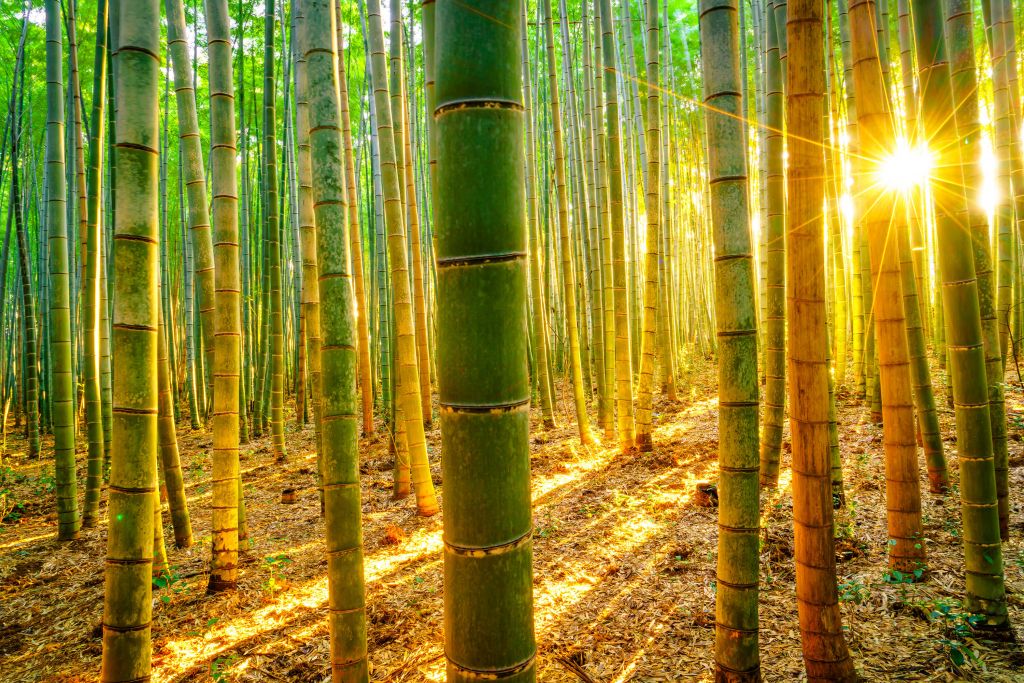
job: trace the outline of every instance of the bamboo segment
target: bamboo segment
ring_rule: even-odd
[[[532,533],[529,455],[529,382],[527,370],[527,244],[524,188],[523,109],[520,77],[521,1],[443,0],[436,7],[437,67],[436,80],[437,186],[436,193],[439,325],[439,387],[442,406],[442,439],[446,510],[444,519],[445,643],[448,682],[468,683],[486,679],[519,682],[536,680],[536,664],[532,596]],[[467,357],[463,352],[467,339],[479,352]]]
[[[719,397],[719,533],[717,574],[715,663],[717,681],[760,681],[758,645],[758,579],[759,517],[757,301],[748,208],[747,174],[739,79],[737,0],[701,0],[700,24],[708,141],[708,155],[712,218],[714,227],[717,336],[720,356],[718,361]],[[647,16],[658,16],[651,1]],[[653,167],[649,178],[658,178]]]
[[[651,440],[656,337],[659,312],[659,272],[661,229],[661,132],[659,82],[660,63],[659,18],[657,0],[647,0],[647,38],[646,43],[647,83],[646,182],[646,207],[647,218],[645,248],[643,300],[640,353],[640,368],[636,411],[637,421],[637,442],[641,451],[650,451],[653,447]],[[742,149],[735,152],[743,155]]]
[[[614,306],[614,328],[616,407],[619,446],[625,451],[635,447],[634,409],[632,388],[633,384],[629,328],[625,233],[623,202],[622,158],[620,144],[619,98],[617,94],[618,82],[610,0],[601,0],[602,54],[604,67],[605,107],[607,134],[607,156],[611,235],[611,251]]]
[[[938,263],[942,285],[942,299],[956,422],[966,574],[966,610],[984,616],[984,626],[1002,629],[1009,627],[1003,572],[984,345],[977,281],[969,226],[965,224],[963,182],[949,66],[943,35],[941,8],[929,0],[911,0],[922,94],[921,118],[934,155],[932,191],[935,198]]]
[[[154,541],[154,509],[157,487],[157,366],[159,303],[158,284],[159,262],[158,185],[158,92],[160,41],[160,13],[158,0],[140,0],[120,6],[116,59],[117,136],[115,142],[117,196],[113,258],[115,272],[113,326],[114,367],[112,436],[108,535],[105,580],[101,680],[107,682],[148,680],[151,667],[151,581]]]
[[[785,291],[786,258],[785,249],[785,179],[783,165],[783,136],[784,116],[783,85],[778,32],[774,21],[768,20],[767,25],[766,117],[768,170],[767,177],[766,273],[767,305],[765,320],[766,380],[763,431],[760,446],[760,481],[762,486],[773,487],[777,486],[786,395],[785,324],[786,320]]]
[[[52,289],[50,296],[50,349],[53,359],[53,420],[55,475],[57,487],[58,536],[59,540],[71,540],[78,536],[80,525],[77,506],[77,488],[75,462],[75,412],[73,403],[75,392],[72,382],[72,343],[70,323],[70,276],[66,214],[65,157],[63,121],[61,21],[57,3],[50,0],[46,5],[46,40],[47,104],[46,147],[47,218],[49,276]],[[95,481],[97,495],[99,490]]]
[[[368,23],[371,54],[373,88],[376,107],[387,232],[388,259],[390,264],[394,314],[397,340],[396,347],[400,378],[398,383],[400,410],[406,432],[413,487],[416,493],[418,513],[423,516],[434,515],[439,510],[430,474],[425,442],[422,407],[420,398],[419,375],[409,276],[409,259],[402,212],[400,178],[396,154],[396,141],[389,104],[379,0],[368,0]]]
[[[214,383],[212,477],[213,481],[210,591],[231,590],[236,586],[238,570],[238,552],[247,548],[239,463],[239,424],[245,413],[239,404],[241,364],[241,282],[239,257],[238,204],[236,165],[234,93],[229,17],[227,0],[205,0],[205,9],[209,62],[211,126],[211,186],[215,274],[216,330],[213,375]]]
[[[793,502],[797,596],[802,647],[808,681],[853,681],[858,679],[844,639],[837,594],[828,434],[829,418],[826,309],[825,298],[823,221],[819,218],[824,200],[823,112],[824,108],[823,5],[815,0],[792,0],[788,9],[787,38],[789,64],[787,69],[786,102],[790,161],[787,183],[789,202],[786,224],[787,282],[787,321],[790,329],[788,363],[791,431],[793,448]]]
[[[313,195],[316,217],[318,254],[320,263],[319,292],[321,305],[323,432],[323,479],[327,545],[329,612],[332,678],[336,681],[368,681],[368,673],[358,453],[358,410],[356,397],[357,353],[351,277],[347,267],[345,228],[348,218],[345,194],[344,143],[338,95],[337,51],[334,0],[303,0],[299,22],[301,53],[305,54],[307,83],[299,83],[309,103],[309,133],[312,155]],[[414,404],[412,423],[423,426]],[[374,5],[371,1],[371,23]]]
[[[550,0],[541,0],[546,43],[554,154],[554,172],[556,188],[558,233],[561,252],[561,264],[567,332],[569,343],[569,359],[577,424],[581,442],[585,445],[594,443],[595,439],[590,427],[586,404],[578,330],[576,291],[576,281],[572,261],[572,244],[569,232],[569,212],[560,104],[556,65]]]

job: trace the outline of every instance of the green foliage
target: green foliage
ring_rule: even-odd
[[[210,671],[211,679],[216,683],[222,683],[231,680],[229,672],[232,667],[237,663],[240,658],[238,654],[233,653],[229,655],[216,658],[210,665]]]
[[[154,588],[160,591],[159,600],[164,604],[169,604],[174,596],[189,590],[188,586],[177,571],[177,567],[170,567],[167,571],[153,578],[152,582]]]
[[[56,479],[51,473],[49,467],[44,467],[38,476],[34,480],[32,491],[35,496],[39,497],[53,493],[56,487]]]
[[[958,672],[967,667],[979,666],[983,667],[973,636],[974,626],[986,620],[983,615],[973,615],[962,611],[958,602],[937,601],[932,606],[929,619],[943,628],[942,637],[936,639],[936,643]]]
[[[276,555],[271,555],[264,558],[264,565],[271,575],[263,585],[266,590],[273,592],[285,587],[281,584],[286,580],[285,567],[294,561],[286,554],[280,554]]]
[[[9,523],[17,522],[23,514],[24,504],[14,497],[13,485],[24,480],[24,475],[20,475],[10,467],[2,467],[0,471],[0,522]]]
[[[855,604],[862,604],[866,600],[870,593],[869,587],[860,579],[853,578],[848,581],[838,585],[839,597],[840,602],[851,602]]]

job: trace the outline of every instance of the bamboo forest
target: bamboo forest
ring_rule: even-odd
[[[1024,681],[1024,0],[0,0],[0,682],[527,682]]]

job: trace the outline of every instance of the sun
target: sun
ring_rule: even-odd
[[[901,138],[892,152],[879,161],[877,172],[878,179],[881,185],[889,189],[897,191],[908,191],[917,186],[923,185],[928,181],[932,165],[932,157],[927,147],[920,145],[913,146],[906,140]]]

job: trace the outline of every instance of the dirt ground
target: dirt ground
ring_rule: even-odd
[[[544,431],[536,420],[531,437],[534,513],[534,592],[540,681],[711,681],[714,628],[716,512],[692,500],[696,482],[716,479],[717,422],[714,370],[709,366],[693,374],[678,402],[657,405],[654,453],[621,454],[614,448],[581,448],[563,391],[558,428]],[[173,574],[168,586],[154,591],[153,681],[313,681],[329,676],[323,531],[316,488],[312,425],[298,430],[293,420],[286,427],[288,461],[276,465],[266,436],[242,448],[243,481],[253,548],[245,558],[237,592],[206,596],[210,514],[210,434],[181,425],[179,436],[196,544],[185,551],[173,548],[169,517],[163,516]],[[1004,548],[1009,605],[1018,643],[992,642],[971,634],[957,612],[964,582],[957,489],[944,497],[929,494],[921,465],[930,580],[920,584],[902,584],[887,573],[882,428],[866,422],[866,410],[844,394],[839,396],[839,422],[849,506],[837,514],[837,557],[843,616],[851,651],[863,676],[871,681],[930,680],[1023,681],[1024,671],[1024,527],[1021,493],[1024,488],[1024,397],[1014,379],[1007,396],[1011,467],[1012,539]],[[10,435],[5,461],[8,516],[0,526],[0,681],[93,681],[100,666],[105,522],[73,542],[57,543],[52,461],[28,462],[20,433]],[[413,499],[392,501],[390,460],[385,439],[379,435],[362,440],[363,510],[371,679],[375,681],[443,681],[441,538],[444,485],[440,480],[438,421],[427,440],[442,513],[430,519],[416,517]],[[762,493],[761,654],[765,681],[801,680],[802,672],[794,586],[788,441],[784,446],[781,490]],[[943,402],[941,417],[953,483],[958,480],[951,413]],[[280,503],[286,486],[299,490],[296,504]],[[78,477],[83,483],[85,463],[82,452]]]

